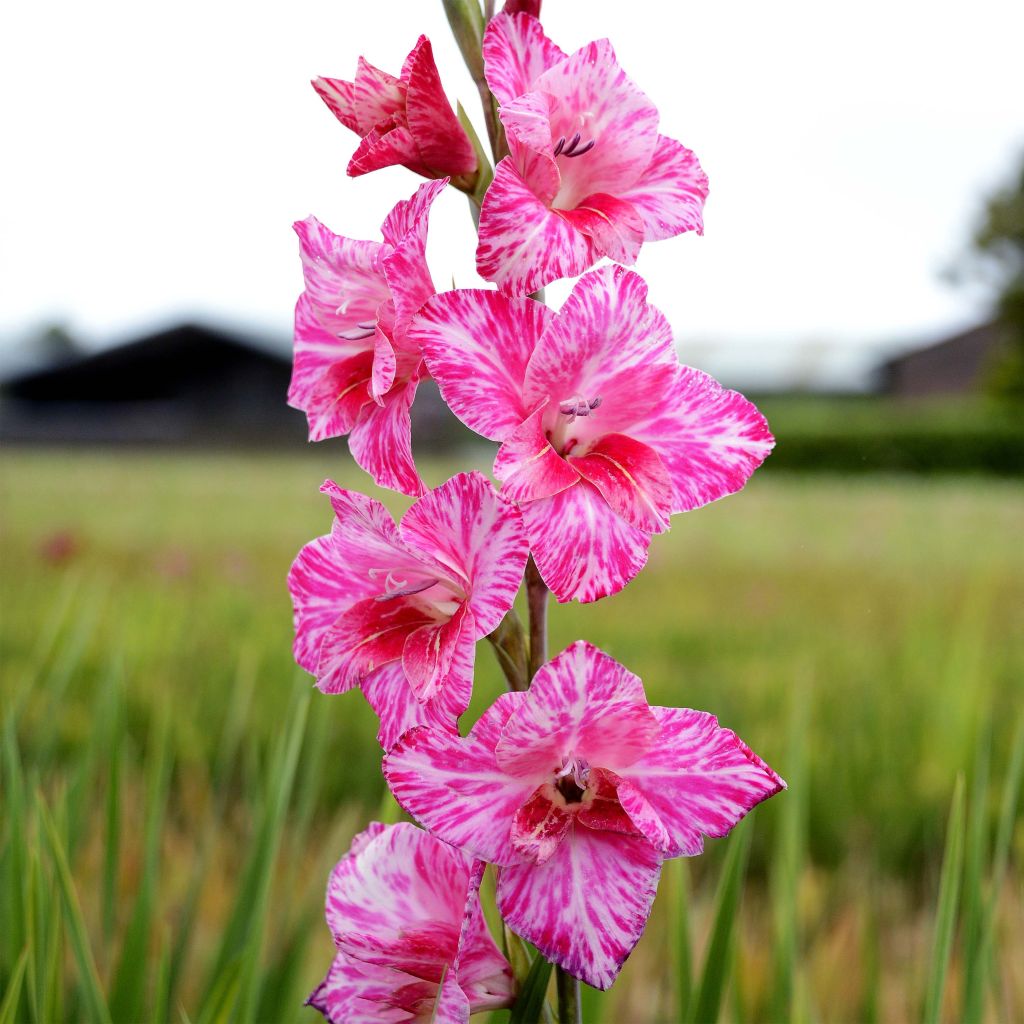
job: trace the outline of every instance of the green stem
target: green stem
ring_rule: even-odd
[[[558,1024],[582,1024],[580,992],[580,981],[561,968],[556,966],[556,986],[558,1002]]]
[[[547,659],[547,608],[549,591],[541,576],[532,555],[527,562],[525,574],[529,620],[529,650],[528,677],[530,681]]]

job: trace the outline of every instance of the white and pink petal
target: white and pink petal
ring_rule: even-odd
[[[538,20],[525,13],[503,13],[491,18],[483,40],[483,52],[487,84],[501,105],[505,105],[516,97],[532,90],[535,82],[547,69],[566,59],[566,54],[546,36]]]
[[[645,241],[669,238],[687,231],[703,234],[703,209],[708,193],[708,180],[694,153],[671,138],[660,136],[650,164],[638,180],[630,187],[620,192],[618,197],[632,204],[643,220]]]

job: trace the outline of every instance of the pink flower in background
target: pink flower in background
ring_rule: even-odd
[[[374,822],[353,840],[350,851],[333,869],[327,888],[326,915],[338,952],[328,974],[307,1001],[334,1024],[388,1021],[434,1021],[440,1024],[464,1024],[473,1012],[512,1005],[513,989],[512,973],[489,933],[481,911],[478,892],[483,865],[406,822],[387,826]]]
[[[417,496],[425,490],[413,463],[410,413],[423,364],[418,349],[408,341],[407,331],[411,318],[434,290],[424,254],[430,205],[445,186],[445,180],[423,184],[409,200],[398,202],[382,225],[383,242],[357,241],[333,234],[312,216],[293,225],[300,239],[305,288],[296,305],[293,373],[288,393],[288,404],[307,413],[310,441],[350,434],[349,446],[355,460],[379,485]]]
[[[354,177],[388,166],[401,165],[428,178],[470,175],[477,169],[477,160],[472,144],[445,96],[428,37],[421,35],[405,61],[399,78],[395,78],[360,57],[354,82],[321,77],[313,80],[313,87],[340,122],[362,138],[348,166],[348,174]]]
[[[601,989],[609,987],[641,934],[653,901],[663,858],[701,853],[704,836],[723,837],[751,808],[786,786],[777,774],[709,713],[648,705],[640,679],[594,646],[579,640],[538,671],[529,690],[502,695],[464,738],[424,726],[409,731],[385,757],[385,775],[397,800],[438,837],[500,867],[497,904],[508,925],[571,974]]]
[[[506,497],[520,503],[533,554],[543,579],[560,600],[592,601],[620,590],[645,565],[651,535],[668,529],[670,517],[739,490],[772,448],[773,440],[763,417],[741,394],[725,390],[707,374],[679,364],[669,324],[657,309],[647,304],[647,286],[637,274],[620,267],[606,267],[583,276],[558,314],[529,298],[511,298],[492,291],[462,290],[437,294],[426,303],[409,330],[449,406],[471,429],[502,444],[493,467]]]
[[[691,230],[703,232],[702,211],[709,187],[694,153],[658,132],[658,112],[651,100],[624,74],[607,39],[591,43],[569,57],[547,38],[538,20],[525,13],[500,14],[490,22],[483,43],[487,82],[498,101],[511,155],[499,162],[480,213],[477,261],[480,274],[513,295],[531,292],[556,279],[579,274],[603,257],[632,265],[644,241],[667,238]]]
[[[330,497],[335,516],[332,532],[305,545],[292,565],[288,581],[295,611],[294,655],[299,665],[317,676],[317,686],[326,693],[341,693],[359,685],[381,719],[380,740],[385,747],[410,726],[425,722],[452,731],[471,698],[475,642],[495,629],[512,604],[521,581],[529,550],[518,510],[499,496],[482,473],[461,473],[417,500],[396,526],[389,512],[377,501],[327,481],[320,489]]]

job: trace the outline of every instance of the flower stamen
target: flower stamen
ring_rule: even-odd
[[[602,403],[602,397],[598,396],[591,400],[587,400],[575,396],[559,403],[559,413],[569,417],[569,422],[573,423],[577,417],[586,417],[592,414]]]
[[[362,340],[371,336],[375,333],[376,323],[372,321],[365,321],[357,324],[355,328],[342,332],[338,332],[338,337],[345,340]]]
[[[553,157],[563,156],[571,158],[581,156],[593,149],[596,144],[596,140],[591,140],[580,147],[581,136],[581,132],[576,132],[568,144],[565,136],[561,136],[553,151]]]

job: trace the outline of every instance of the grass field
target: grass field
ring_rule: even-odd
[[[610,994],[584,993],[587,1021],[638,1022],[714,1018],[749,1021],[1011,1020],[1024,1018],[1024,833],[1018,817],[1024,666],[1024,487],[1010,480],[768,475],[734,498],[676,519],[671,534],[655,541],[648,569],[622,594],[593,606],[552,609],[552,650],[584,636],[642,675],[651,701],[711,709],[786,777],[791,790],[758,809],[738,832],[694,861],[671,863],[646,934]],[[315,1021],[300,1003],[331,961],[332,943],[322,919],[322,892],[329,868],[369,817],[394,813],[380,778],[373,716],[358,694],[324,697],[291,662],[287,566],[302,543],[329,528],[329,506],[316,490],[324,476],[367,490],[339,445],[302,457],[7,452],[3,458],[2,625],[2,825],[0,851],[0,1024],[18,1020]],[[500,676],[486,644],[479,645],[475,713],[499,692]]]

